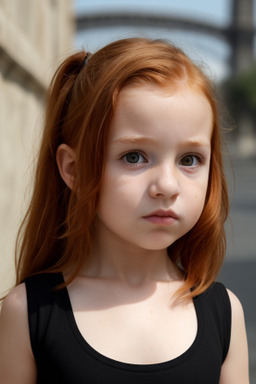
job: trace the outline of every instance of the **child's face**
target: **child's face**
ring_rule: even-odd
[[[186,233],[196,224],[203,210],[208,182],[211,144],[212,118],[211,108],[206,98],[192,90],[185,88],[173,93],[153,85],[145,85],[138,87],[131,87],[123,89],[119,95],[116,112],[110,128],[105,172],[98,211],[97,230],[100,235],[108,236],[113,242],[149,250],[158,250],[166,248]]]

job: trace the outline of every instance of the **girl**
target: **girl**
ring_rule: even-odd
[[[38,163],[32,200],[19,235],[21,240],[17,265],[17,285],[3,302],[0,326],[0,381],[5,384],[60,383],[147,383],[249,384],[247,346],[242,307],[237,298],[219,283],[214,283],[223,260],[225,249],[224,223],[228,213],[228,200],[221,155],[220,132],[214,94],[209,81],[181,50],[164,42],[144,39],[127,39],[113,43],[91,55],[80,52],[69,57],[58,69],[51,84],[47,102],[45,126]]]

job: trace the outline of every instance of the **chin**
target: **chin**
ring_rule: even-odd
[[[144,248],[145,250],[154,251],[160,251],[166,249],[174,243],[177,239],[175,238],[176,239],[165,241],[152,241],[152,239],[146,243]]]

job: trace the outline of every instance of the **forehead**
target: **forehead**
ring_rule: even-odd
[[[117,100],[117,104],[121,105],[122,104],[132,102],[132,98],[137,100],[141,99],[150,98],[153,100],[155,98],[169,99],[169,100],[173,97],[178,96],[184,100],[189,98],[190,101],[199,102],[211,108],[211,106],[207,98],[201,90],[197,87],[194,88],[188,85],[188,84],[184,79],[184,82],[180,81],[173,84],[167,85],[158,85],[153,83],[147,82],[140,83],[136,84],[132,84],[128,85],[121,89]]]
[[[160,87],[152,84],[147,84],[138,86],[128,86],[121,91],[118,97],[116,109],[110,129],[110,138],[115,139],[124,135],[129,134],[149,136],[152,135],[161,135],[164,137],[166,134],[174,140],[179,138],[183,135],[187,137],[193,139],[197,136],[210,140],[213,123],[212,110],[210,104],[204,95],[186,86],[174,89]]]

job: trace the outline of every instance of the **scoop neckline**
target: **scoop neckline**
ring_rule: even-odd
[[[202,307],[200,298],[204,293],[200,295],[193,298],[193,302],[196,314],[197,322],[197,332],[194,340],[188,349],[178,356],[173,359],[157,363],[145,364],[140,364],[124,362],[116,360],[102,354],[89,344],[80,331],[75,318],[69,294],[67,287],[64,287],[62,291],[63,293],[63,299],[65,303],[65,308],[67,309],[66,314],[69,325],[77,341],[82,349],[83,349],[90,355],[97,360],[102,362],[103,364],[111,366],[122,370],[140,372],[149,372],[163,370],[173,367],[177,366],[185,361],[193,355],[198,347],[200,342],[203,338],[204,330],[204,324]],[[65,282],[63,274],[60,275],[64,283]]]

